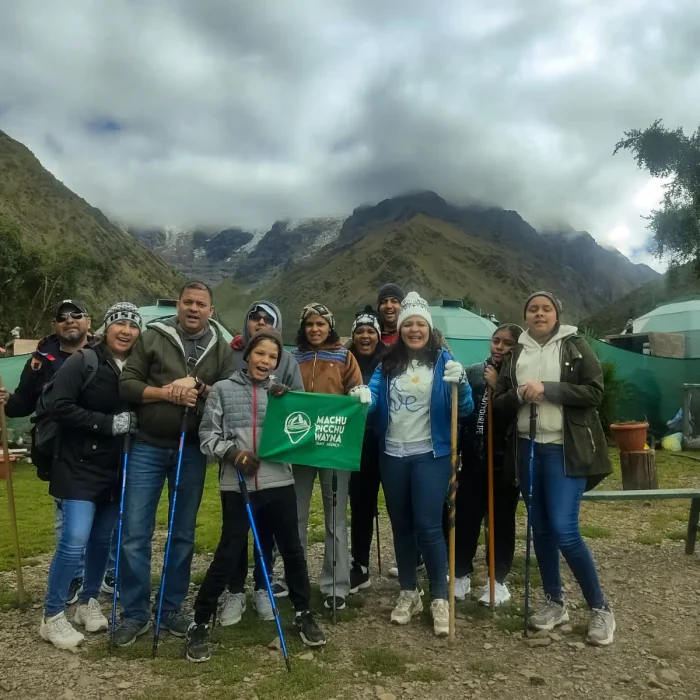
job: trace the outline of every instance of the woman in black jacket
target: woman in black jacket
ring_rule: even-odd
[[[505,357],[517,344],[522,328],[514,324],[503,324],[492,336],[488,360],[469,366],[466,376],[472,389],[475,411],[463,421],[460,438],[462,468],[459,474],[459,485],[456,498],[456,546],[455,597],[462,601],[470,595],[473,560],[477,550],[482,523],[488,511],[488,413],[489,389],[493,390],[497,387],[498,371]],[[497,410],[492,410],[493,427],[495,578],[495,604],[500,605],[509,601],[511,597],[505,581],[513,562],[515,542],[515,517],[519,496],[515,469],[503,469],[507,443],[505,435],[510,421]],[[478,602],[490,605],[490,590],[487,582]]]
[[[39,635],[60,649],[74,648],[84,640],[83,634],[75,630],[64,614],[71,580],[80,558],[85,550],[85,578],[74,621],[91,633],[108,629],[107,620],[101,612],[97,599],[107,564],[111,538],[118,514],[120,471],[124,435],[135,431],[135,416],[119,398],[118,380],[122,368],[140,334],[141,318],[136,307],[128,302],[113,305],[106,313],[103,331],[89,347],[77,352],[66,361],[56,376],[47,401],[51,416],[58,426],[49,493],[62,501],[63,523],[61,538],[50,567],[44,613]]]
[[[362,451],[360,472],[351,472],[349,491],[349,496],[351,511],[351,547],[352,565],[350,573],[350,594],[355,594],[362,590],[370,587],[369,562],[374,520],[377,513],[377,501],[380,484],[379,461],[379,446],[376,436],[368,423],[365,432]],[[362,373],[363,383],[367,385],[374,371],[380,362],[386,347],[380,340],[381,330],[378,318],[372,308],[368,306],[362,313],[358,313],[352,325],[350,351],[355,357]]]

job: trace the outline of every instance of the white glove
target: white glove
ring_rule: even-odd
[[[135,412],[128,411],[113,415],[111,426],[111,434],[114,436],[129,434],[135,434],[137,431],[137,417]]]
[[[466,373],[463,366],[458,361],[450,360],[445,365],[445,371],[443,377],[445,382],[457,384],[466,384]]]
[[[350,390],[348,395],[350,396],[359,398],[360,402],[364,404],[371,404],[371,393],[369,387],[365,385],[359,385]]]

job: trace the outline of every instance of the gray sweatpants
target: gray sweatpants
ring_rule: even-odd
[[[315,480],[317,473],[321,487],[325,520],[325,546],[324,561],[319,584],[323,597],[333,596],[333,537],[335,532],[336,560],[336,595],[345,598],[349,596],[350,582],[350,568],[348,538],[347,511],[350,472],[337,470],[337,491],[336,522],[333,524],[332,507],[332,470],[300,465],[293,465],[297,503],[299,535],[305,554],[307,549],[307,539],[310,505]]]

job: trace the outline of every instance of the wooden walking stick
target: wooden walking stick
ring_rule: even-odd
[[[487,420],[488,424],[487,429],[488,469],[488,552],[490,605],[491,611],[495,610],[495,525],[494,502],[494,475],[493,452],[493,436],[492,403],[493,392],[491,388],[488,389]]]
[[[458,441],[458,386],[453,384],[452,391],[451,422],[451,474],[449,494],[449,622],[448,645],[453,646],[455,642],[455,535],[456,501],[458,457],[457,445]]]
[[[4,403],[0,403],[0,430],[2,433],[2,444],[4,464],[6,476],[8,508],[9,513],[10,533],[13,543],[15,556],[17,579],[17,588],[18,602],[21,607],[25,604],[25,593],[22,574],[22,567],[17,528],[16,514],[12,481],[12,465],[10,461],[10,457],[8,441],[8,431]],[[0,387],[3,386],[2,377],[0,377]]]

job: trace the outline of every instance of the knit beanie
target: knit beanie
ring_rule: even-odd
[[[137,307],[133,304],[128,302],[121,302],[113,305],[106,311],[103,324],[104,332],[112,324],[119,321],[128,321],[134,323],[141,330],[143,326],[142,322],[142,318]]]
[[[325,319],[329,325],[332,332],[335,326],[334,316],[328,307],[319,303],[310,303],[304,307],[300,317],[300,326],[302,326],[310,315],[318,315]]]
[[[353,336],[358,327],[365,325],[371,326],[376,332],[379,337],[381,337],[381,329],[378,318],[371,306],[366,306],[363,312],[357,314],[352,325],[351,332],[351,336]]]
[[[433,330],[433,322],[428,303],[416,292],[409,292],[403,300],[397,326],[399,330],[403,324],[409,317],[418,316],[424,319]]]
[[[396,298],[399,302],[403,302],[406,295],[402,289],[396,283],[386,283],[379,291],[377,301],[377,308],[381,305],[382,301],[390,297]]]
[[[269,340],[275,343],[278,347],[279,352],[277,364],[275,370],[279,365],[284,349],[282,335],[277,331],[270,328],[265,328],[255,333],[248,342],[243,353],[243,361],[248,362],[250,354],[257,344],[258,344],[263,340]]]
[[[529,305],[533,298],[540,296],[548,298],[552,303],[555,308],[556,312],[557,320],[560,320],[563,308],[562,303],[553,293],[546,291],[538,291],[531,294],[527,299],[525,303],[524,310],[524,314],[526,314]]]

